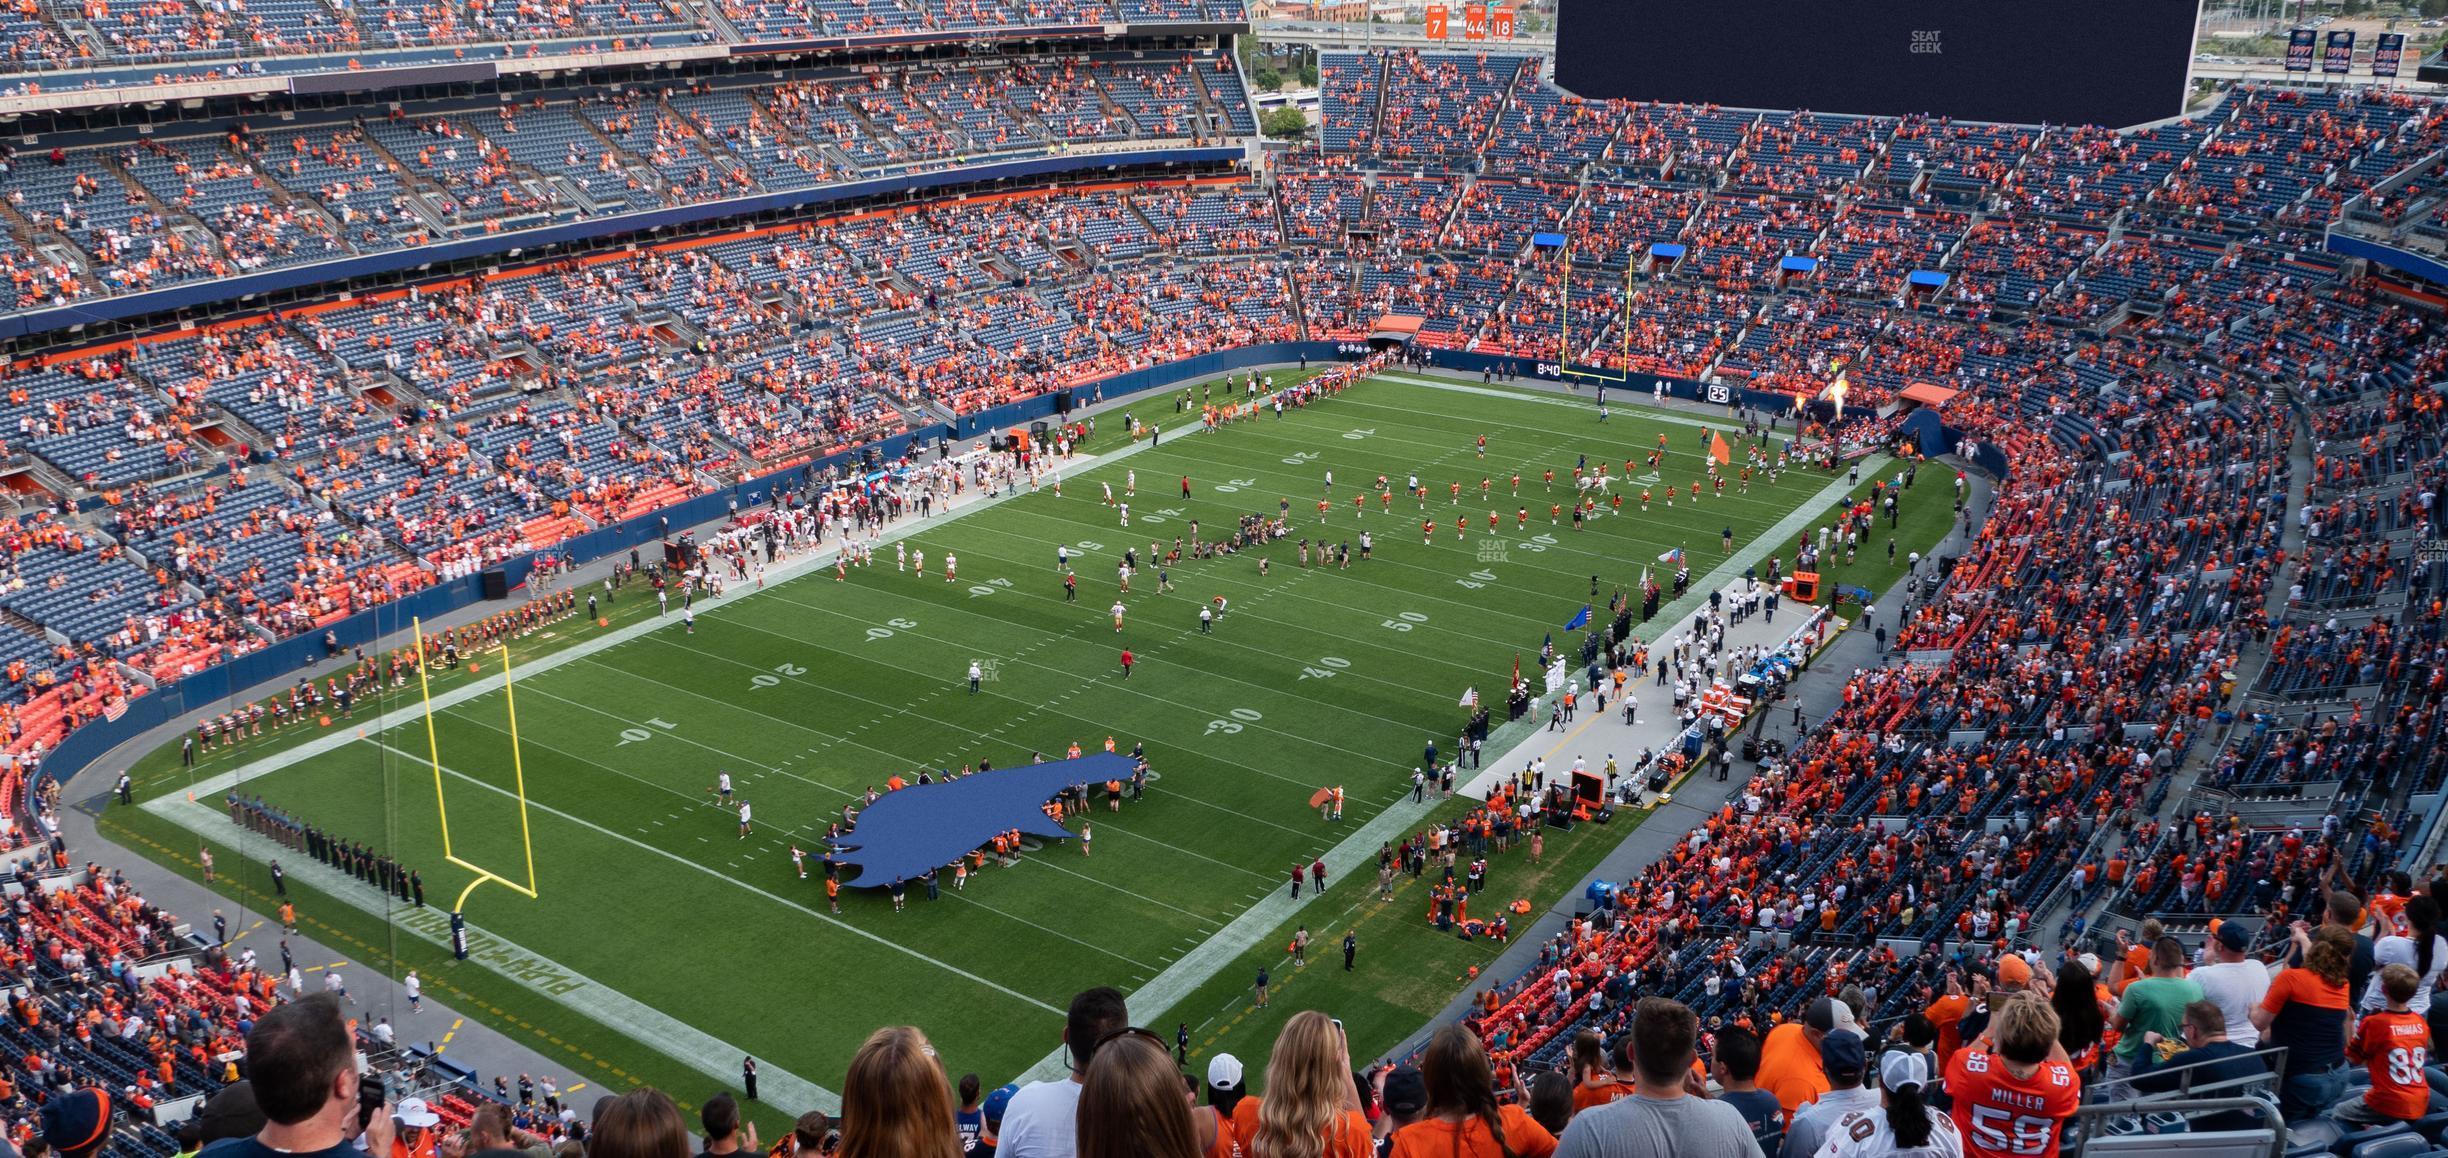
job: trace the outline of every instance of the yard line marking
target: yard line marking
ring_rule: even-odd
[[[1061,1009],[975,974],[747,882],[732,877],[663,848],[620,834],[586,819],[531,799],[527,802],[530,807],[738,887],[774,903],[798,911],[823,922],[1058,1016],[1065,1012]],[[444,764],[443,771],[456,778],[502,796],[516,799],[515,793]],[[404,758],[415,758],[414,754],[377,740],[367,741]]]
[[[647,787],[679,795],[686,795],[682,790],[669,787],[605,764],[597,760],[542,741],[529,739],[522,742],[537,748],[557,754],[580,764],[607,772]],[[1249,875],[1257,875],[1239,866],[1216,860],[1155,838],[1133,832],[1123,826],[1115,825],[1108,831],[1119,832],[1179,853]],[[1075,940],[1067,935],[1019,917],[999,908],[981,906],[998,916],[1035,927],[1067,940]],[[817,832],[784,825],[779,830],[821,846],[824,841],[823,836]],[[619,718],[591,705],[538,691],[535,694],[615,719]],[[746,758],[717,747],[681,737],[674,733],[674,737],[716,754],[745,762]],[[849,799],[857,799],[857,794],[823,782],[794,777],[814,786],[828,790]],[[501,726],[481,718],[453,713],[455,718],[507,734]],[[1082,876],[1102,886],[1127,896],[1143,898],[1143,894],[1103,880]],[[1078,943],[1127,961],[1133,960],[1108,949],[1083,942]],[[710,837],[698,836],[700,842],[710,842]],[[1198,917],[1204,923],[1208,918]],[[626,669],[612,668],[620,672]],[[787,846],[777,845],[777,849]]]
[[[1198,947],[1181,956],[1156,979],[1129,994],[1135,1016],[1144,1023],[1175,1007],[1299,911],[1301,904],[1282,892],[1270,892]],[[1662,608],[1654,622],[1670,625],[1695,612],[1710,593],[1732,580],[1742,569],[1812,521],[1830,503],[1849,493],[1853,485],[1839,477],[1698,582],[1681,598]],[[1373,867],[1378,846],[1432,812],[1441,800],[1411,804],[1405,798],[1380,812],[1322,855],[1332,879],[1345,879],[1347,888],[1367,888],[1360,870]],[[1493,767],[1472,780],[1464,790],[1484,796],[1483,784],[1506,776],[1522,762],[1513,758],[1520,748],[1540,743],[1543,732],[1533,731],[1492,761]],[[1025,1074],[1023,1080],[1054,1080],[1068,1071],[1059,1048]],[[1877,476],[1889,461],[1883,455],[1864,461],[1865,472]]]
[[[470,960],[492,968],[541,997],[629,1036],[719,1082],[736,1080],[738,1058],[748,1052],[720,1040],[543,955],[472,925],[468,929]],[[308,859],[288,871],[362,913],[388,921],[424,943],[446,948],[451,944],[448,913],[437,908],[384,910],[385,898],[371,896],[348,875]],[[226,812],[210,806],[202,794],[192,805],[178,792],[143,802],[139,807],[203,836],[218,839],[229,826]],[[839,1104],[839,1095],[770,1064],[761,1070],[761,1078],[791,1102],[827,1109]]]

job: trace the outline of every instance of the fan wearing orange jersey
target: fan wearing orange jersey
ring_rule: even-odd
[[[2081,1088],[2073,1068],[2058,1042],[2060,1020],[2052,1008],[2036,994],[2018,992],[1994,1006],[1989,1029],[1958,1051],[1948,1063],[1945,1083],[1967,1158],[2056,1158],[2063,1127],[2077,1108]]]
[[[2425,1075],[2431,1041],[2426,1019],[2408,1008],[2421,986],[2421,976],[2405,964],[2389,964],[2380,971],[2379,982],[2387,1003],[2385,1011],[2363,1017],[2348,1047],[2349,1060],[2366,1065],[2372,1084],[2362,1097],[2334,1108],[2333,1115],[2351,1127],[2380,1126],[2419,1119],[2429,1112],[2433,1094]]]

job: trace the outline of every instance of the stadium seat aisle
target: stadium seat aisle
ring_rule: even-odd
[[[53,1067],[157,1103],[211,1091],[265,1004],[274,930],[243,909],[231,946],[259,958],[251,973],[195,938],[222,896],[262,909],[260,887],[84,864],[115,855],[78,805],[125,763],[44,768],[63,741],[223,663],[758,476],[871,467],[854,455],[1009,405],[1242,348],[1305,341],[1303,360],[1369,340],[1386,314],[1421,317],[1414,353],[1499,378],[1564,363],[1626,384],[1662,374],[1816,404],[1840,381],[1836,438],[1886,442],[1917,383],[1959,392],[1937,410],[1980,478],[1924,463],[1917,486],[1959,489],[1958,533],[1808,677],[1789,744],[1707,810],[1679,802],[1606,869],[1616,889],[1525,939],[1441,1021],[1466,1025],[1502,1088],[1566,1059],[1579,1032],[1624,1037],[1640,996],[1677,999],[1718,1032],[1800,1020],[1818,996],[1852,994],[1881,1035],[1947,1002],[1950,976],[2011,988],[2018,956],[2057,976],[2092,951],[2122,987],[2122,946],[2147,921],[2204,950],[2215,918],[2276,930],[2345,889],[2339,921],[2387,940],[2440,857],[2434,797],[2448,782],[2439,481],[2448,470],[2448,325],[2415,275],[2333,250],[2333,228],[2413,255],[2437,250],[2448,112],[2410,89],[2237,86],[2191,118],[2132,132],[1579,100],[1518,52],[1324,51],[1315,137],[1251,167],[1183,152],[1242,145],[1258,128],[1237,53],[1211,29],[1247,23],[1234,0],[835,0],[150,3],[26,1],[0,14],[8,99],[114,104],[142,133],[35,107],[0,167],[0,321],[24,330],[0,371],[0,846],[24,864],[4,972],[25,988],[0,1039],[0,1116],[26,1141]],[[1270,897],[1133,997],[1151,1018],[1288,918]],[[1645,723],[1523,738],[1552,768],[1654,746],[1673,705],[1643,700]],[[297,99],[384,64],[482,70],[485,80]],[[445,1054],[536,1066],[491,1008]],[[698,1083],[734,1078],[730,1047],[710,1036],[675,1051]],[[830,1092],[771,1067],[771,1101],[831,1105]],[[156,85],[210,80],[231,93],[165,108]],[[369,948],[295,937],[288,950],[309,967]],[[470,1011],[435,977],[436,1005],[401,1037]],[[127,1124],[128,1153],[172,1154],[169,1132]],[[333,281],[325,262],[391,261],[391,274]],[[1365,874],[1376,846],[1355,836],[1330,867]],[[114,312],[170,290],[182,303],[115,326]],[[2275,931],[2250,948],[2299,975]],[[647,233],[634,214],[714,215]],[[356,969],[361,1001],[405,1000]]]

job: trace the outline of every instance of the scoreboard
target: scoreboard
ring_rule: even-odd
[[[1562,87],[1585,97],[1877,115],[1929,114],[1976,121],[2129,126],[2182,113],[2198,16],[2196,0],[1559,0],[1557,78]]]

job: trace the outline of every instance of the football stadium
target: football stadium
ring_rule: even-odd
[[[1,1146],[39,1155],[1045,1158],[2045,1158],[2056,1154],[2412,1158],[2448,1154],[2445,833],[2448,533],[2448,12],[2426,4],[1903,3],[1799,12],[1762,1],[1297,4],[1219,0],[18,0],[0,67],[0,788]]]

